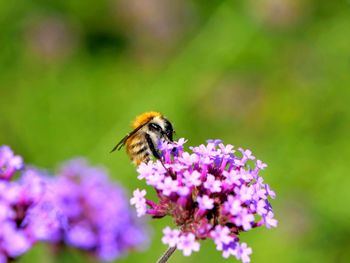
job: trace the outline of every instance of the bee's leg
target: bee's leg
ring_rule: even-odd
[[[159,160],[164,168],[171,176],[172,177],[174,177],[174,174],[167,168],[166,168],[164,163],[160,156],[159,152],[155,149],[157,148],[155,147],[151,138],[147,133],[145,136],[150,149],[154,157]]]
[[[146,133],[145,136],[149,147],[152,153],[155,158],[160,160],[161,158],[158,151],[157,151],[155,146],[154,145],[152,140],[149,134]]]

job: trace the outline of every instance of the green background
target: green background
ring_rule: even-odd
[[[277,193],[277,199],[271,202],[280,225],[275,230],[258,229],[242,234],[241,239],[253,247],[252,262],[350,262],[350,178],[349,174],[350,134],[350,1],[284,0],[207,1],[201,0],[130,0],[70,1],[50,0],[20,1],[0,1],[0,144],[9,144],[30,163],[53,171],[61,161],[77,156],[86,156],[92,163],[106,166],[112,176],[130,191],[144,184],[136,179],[136,171],[124,152],[109,154],[110,149],[130,130],[130,122],[137,115],[150,109],[164,113],[174,124],[177,138],[186,137],[189,145],[198,145],[208,139],[219,138],[233,145],[251,149],[255,155],[269,165],[263,174],[266,180]],[[149,248],[142,252],[133,252],[118,262],[154,262],[166,248],[161,242],[161,229],[172,222],[168,219],[149,220],[150,225],[154,228]],[[17,262],[85,262],[87,258],[73,250],[60,259],[53,258],[45,247],[39,245]],[[177,251],[170,262],[226,262],[211,241],[203,241],[200,252],[186,257]]]

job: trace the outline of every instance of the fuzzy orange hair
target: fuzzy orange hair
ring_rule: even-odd
[[[132,127],[135,129],[140,126],[143,125],[151,120],[155,117],[157,117],[161,116],[161,113],[152,111],[150,112],[146,112],[136,117],[132,124]]]

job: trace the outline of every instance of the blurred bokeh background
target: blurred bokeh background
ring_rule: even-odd
[[[215,0],[104,0],[69,1],[51,0],[17,1],[0,1],[0,144],[8,144],[29,163],[52,170],[62,161],[77,156],[86,156],[92,163],[105,165],[117,181],[130,190],[143,185],[136,178],[136,170],[123,152],[109,154],[110,149],[130,130],[130,122],[137,114],[150,110],[162,111],[175,125],[177,138],[186,137],[190,146],[202,143],[207,139],[219,138],[233,145],[251,149],[256,156],[270,165],[264,172],[265,179],[277,193],[278,198],[272,202],[280,226],[274,230],[259,229],[242,234],[242,239],[253,248],[252,262],[350,262],[350,178],[348,170],[350,151],[350,3],[346,0],[335,1],[315,0]],[[119,262],[154,262],[166,248],[161,242],[161,229],[170,222],[166,219],[148,221],[154,229],[151,245],[147,250],[130,254]],[[212,242],[201,242],[201,251],[187,258],[176,252],[170,262],[226,262]],[[22,258],[17,262],[56,262],[41,245]],[[86,257],[74,252],[61,262],[86,262]]]

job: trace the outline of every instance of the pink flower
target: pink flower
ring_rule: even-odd
[[[256,168],[258,168],[260,170],[265,170],[263,169],[267,167],[267,164],[263,163],[261,160],[257,160],[256,163]]]
[[[182,157],[178,158],[180,159],[178,160],[184,164],[189,165],[191,165],[197,162],[199,157],[197,156],[199,155],[194,154],[190,154],[186,152],[184,152],[182,156]]]
[[[146,179],[147,184],[152,186],[156,186],[164,180],[164,175],[157,172],[154,173],[149,175]]]
[[[263,215],[267,214],[266,203],[266,201],[264,200],[259,200],[256,206],[256,211],[259,215],[263,216]]]
[[[164,237],[163,235],[162,242],[165,244],[170,245],[168,246],[173,247],[177,245],[179,241],[180,231],[176,229],[174,230],[172,230],[168,225],[167,227],[163,229]]]
[[[239,214],[242,210],[241,202],[240,199],[233,197],[235,196],[229,195],[226,202],[224,204],[225,209],[232,215],[235,216]]]
[[[221,181],[217,180],[216,181],[214,175],[208,174],[207,179],[203,184],[205,188],[214,193],[216,192],[220,192],[221,190]]]
[[[241,176],[239,172],[240,171],[234,170],[228,171],[224,170],[223,172],[223,176],[226,178],[225,181],[227,184],[231,185],[235,185],[240,186],[241,184]]]
[[[131,205],[135,205],[137,213],[137,216],[140,217],[146,214],[147,209],[146,206],[146,200],[144,197],[146,194],[146,190],[139,191],[141,190],[137,189],[133,192],[133,198],[130,199],[130,203]]]
[[[242,243],[241,245],[238,244],[236,256],[238,260],[242,260],[243,263],[248,263],[250,262],[250,258],[249,255],[252,254],[252,249],[249,247],[248,247],[246,243]]]
[[[244,148],[239,148],[239,151],[243,154],[243,158],[246,159],[254,160],[255,158],[255,156],[253,156],[251,151],[247,149],[247,150],[242,149]]]
[[[197,171],[196,170],[191,173],[187,171],[185,171],[183,175],[184,175],[184,181],[185,185],[190,187],[191,186],[198,186],[203,182],[200,180],[201,174]]]
[[[231,154],[235,152],[235,150],[233,150],[234,146],[232,145],[226,145],[226,146],[222,143],[221,143],[217,146],[219,146],[221,153],[227,155]]]
[[[278,222],[275,218],[274,220],[274,215],[270,210],[266,216],[265,218],[264,216],[265,222],[265,224],[267,228],[277,227]]]
[[[271,197],[273,200],[276,196],[275,192],[271,190],[269,185],[265,184],[264,186],[266,191],[266,195]]]
[[[199,196],[198,195],[196,200],[198,203],[199,208],[205,210],[209,210],[214,208],[214,200],[209,198],[207,195],[203,195],[202,197]]]
[[[180,138],[177,142],[173,142],[175,143],[177,147],[181,147],[188,141],[184,138]]]
[[[157,185],[158,189],[162,190],[162,192],[165,196],[169,196],[172,192],[176,192],[178,189],[178,182],[176,180],[172,180],[170,177],[166,177],[168,178],[165,178],[164,182],[161,182]]]
[[[210,233],[211,238],[212,237],[216,245],[217,250],[223,250],[223,245],[228,244],[233,241],[233,239],[230,235],[230,231],[228,227],[226,226],[217,225],[214,230],[213,229]]]
[[[250,200],[251,200],[254,192],[253,188],[251,187],[252,186],[248,187],[244,185],[238,190],[240,191],[237,191],[240,197],[240,200],[243,202]]]
[[[151,163],[142,163],[138,166],[137,170],[138,174],[139,174],[137,178],[140,180],[145,178],[152,174],[154,170],[154,165]]]
[[[188,235],[181,235],[179,240],[177,246],[178,249],[183,251],[184,256],[190,256],[193,250],[194,251],[199,252],[200,246],[199,242],[195,241],[195,235],[191,233],[186,234]]]
[[[137,206],[142,204],[146,202],[145,198],[144,198],[146,194],[146,190],[142,190],[136,189],[133,193],[133,198],[130,199],[130,203],[131,205],[135,205]]]
[[[179,196],[186,196],[190,193],[190,189],[186,186],[179,186],[177,192]]]
[[[238,217],[235,217],[234,222],[237,226],[242,226],[243,230],[245,230],[246,231],[251,229],[252,227],[252,223],[254,222],[254,218],[253,214],[249,213],[247,209],[245,208],[243,208],[241,213],[236,216]]]

